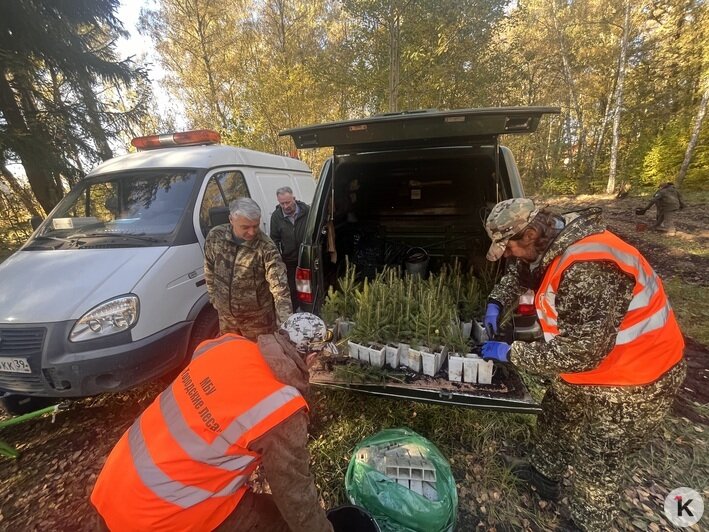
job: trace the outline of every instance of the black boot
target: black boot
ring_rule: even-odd
[[[508,466],[512,474],[519,479],[533,486],[541,498],[555,502],[559,500],[560,496],[560,483],[549,478],[542,474],[532,465],[527,461],[522,459],[511,457],[505,457],[505,462]]]

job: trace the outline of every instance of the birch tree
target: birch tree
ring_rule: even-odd
[[[609,177],[606,187],[606,193],[611,193],[615,190],[619,147],[620,141],[620,126],[623,104],[623,98],[624,82],[627,65],[628,50],[630,38],[630,13],[631,9],[629,0],[625,0],[624,5],[624,13],[618,63],[618,73],[614,97],[613,127],[612,134]]]
[[[684,158],[675,182],[678,188],[681,187],[687,173],[693,154],[698,142],[704,118],[706,114],[707,107],[709,100],[709,78],[704,83],[705,89],[694,121],[694,125]]]

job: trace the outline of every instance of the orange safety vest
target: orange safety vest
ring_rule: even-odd
[[[535,297],[536,310],[546,341],[552,341],[559,333],[555,303],[557,291],[564,273],[573,263],[581,261],[609,261],[634,278],[633,296],[626,314],[621,321],[614,347],[595,369],[574,373],[564,373],[559,376],[567,383],[585,385],[608,385],[627,386],[648,384],[655,381],[680,361],[683,356],[684,340],[660,280],[650,265],[635,248],[608,231],[583,238],[570,246],[550,264]]]
[[[296,389],[277,381],[255,343],[236,335],[229,334],[200,344],[187,368],[143,413],[125,433],[109,455],[91,496],[91,501],[112,531],[186,531],[214,529],[232,512],[247,490],[246,481],[262,460],[258,453],[249,450],[249,444],[303,408],[307,410],[307,403]]]

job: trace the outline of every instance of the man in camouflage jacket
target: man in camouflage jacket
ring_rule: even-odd
[[[516,476],[532,484],[541,496],[554,500],[559,498],[559,482],[569,466],[573,467],[574,475],[568,503],[574,525],[585,530],[607,530],[617,512],[617,500],[623,476],[633,454],[643,446],[669,409],[686,372],[683,359],[653,383],[639,386],[605,386],[569,384],[559,374],[582,372],[596,367],[614,347],[620,324],[633,298],[634,278],[627,275],[613,262],[577,261],[567,268],[557,290],[555,301],[559,334],[549,341],[526,342],[516,341],[509,346],[500,342],[487,342],[483,347],[483,357],[512,363],[523,370],[551,377],[551,383],[542,402],[535,433],[534,447],[527,462],[517,459],[508,459]],[[501,311],[515,307],[518,296],[530,289],[536,289],[552,261],[574,243],[590,235],[605,232],[600,208],[559,216],[539,211],[529,199],[513,199],[497,205],[488,219],[486,227],[493,241],[488,258],[495,261],[503,255],[510,258],[506,273],[490,294],[489,304]],[[520,252],[521,240],[513,240],[540,220],[545,227],[535,249],[526,254]]]
[[[656,210],[656,220],[651,229],[658,231],[674,233],[676,231],[675,224],[675,219],[676,211],[683,209],[685,205],[678,190],[675,187],[673,183],[669,182],[662,185],[653,196],[646,207],[636,209],[636,214],[642,215],[655,204]]]
[[[207,236],[205,244],[205,279],[211,303],[218,312],[221,334],[230,333],[240,334],[255,341],[259,335],[272,333],[287,319],[292,310],[285,265],[273,241],[259,230],[261,211],[257,204],[249,198],[241,198],[234,201],[230,208],[230,223],[214,227]]]

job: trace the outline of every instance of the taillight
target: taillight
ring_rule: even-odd
[[[518,306],[516,310],[517,314],[522,315],[528,316],[536,314],[536,309],[534,303],[534,292],[531,290],[529,290],[523,294],[519,297]]]
[[[146,150],[174,146],[187,146],[192,145],[215,144],[220,142],[220,135],[217,131],[203,129],[183,132],[179,132],[168,134],[139,137],[132,139],[131,144],[139,150]]]
[[[517,309],[517,313],[521,315],[534,315],[536,314],[536,310],[534,305],[519,305]]]
[[[313,303],[313,298],[311,290],[311,271],[308,269],[297,267],[295,277],[297,296],[298,300],[304,303]]]

